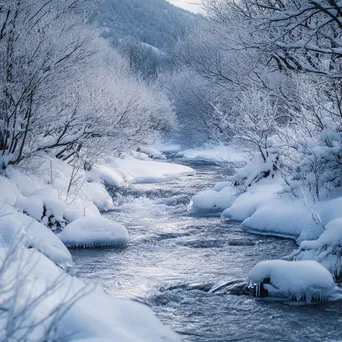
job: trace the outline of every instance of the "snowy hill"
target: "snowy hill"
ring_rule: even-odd
[[[130,39],[148,44],[161,49],[166,49],[173,45],[178,39],[183,37],[188,27],[194,24],[197,19],[197,16],[189,12],[179,8],[171,4],[165,0],[129,0],[104,0],[101,5],[94,13],[93,20],[99,27],[103,28],[103,35],[106,39],[110,40],[112,44],[116,45],[125,40]]]
[[[167,70],[171,68],[173,63],[168,53],[176,42],[184,37],[188,29],[200,21],[201,16],[192,13],[175,6],[165,0],[102,0],[100,6],[96,7],[91,20],[101,29],[103,37],[111,43],[111,45],[118,49],[123,56],[129,60],[131,69],[137,74],[141,76],[145,79],[151,79],[155,78],[160,70]]]

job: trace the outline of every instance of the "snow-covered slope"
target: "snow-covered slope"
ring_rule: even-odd
[[[92,171],[88,172],[47,156],[36,164],[31,161],[29,167],[18,169],[8,167],[0,177],[0,288],[0,306],[4,307],[15,300],[16,305],[9,308],[8,314],[0,315],[0,340],[37,341],[48,338],[52,332],[60,339],[68,337],[68,341],[82,340],[129,342],[166,342],[179,341],[178,336],[160,323],[148,307],[132,301],[117,299],[104,293],[100,287],[88,286],[78,279],[67,274],[63,269],[68,270],[72,265],[72,257],[65,245],[69,247],[126,247],[128,243],[128,233],[124,225],[102,218],[100,211],[110,209],[114,204],[104,185],[127,186],[132,182],[141,182],[162,181],[168,178],[194,174],[193,169],[182,166],[149,160],[126,159],[112,159],[111,163],[93,167]],[[3,328],[10,325],[13,330]]]

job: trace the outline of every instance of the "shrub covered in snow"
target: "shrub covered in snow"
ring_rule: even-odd
[[[290,255],[289,258],[294,258],[297,260],[313,259],[322,264],[337,278],[342,274],[342,218],[340,218],[332,221],[327,224],[324,231],[317,240],[306,240],[301,242],[299,248]]]

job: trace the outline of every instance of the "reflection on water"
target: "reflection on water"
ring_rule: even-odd
[[[218,166],[205,164],[193,164],[198,175],[156,184],[138,184],[131,188],[113,191],[113,197],[117,207],[106,216],[125,224],[130,232],[130,245],[126,250],[105,249],[72,251],[75,262],[79,268],[79,276],[87,281],[101,281],[107,292],[116,296],[138,300],[150,306],[163,322],[181,334],[184,341],[203,342],[248,341],[329,341],[342,340],[342,304],[336,304],[301,307],[291,307],[277,303],[266,303],[249,296],[246,281],[249,270],[260,260],[278,258],[291,252],[295,246],[292,241],[248,234],[241,229],[238,224],[221,222],[219,217],[196,217],[187,215],[187,206],[192,195],[222,180],[223,175],[229,171]]]

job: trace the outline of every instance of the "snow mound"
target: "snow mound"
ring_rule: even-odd
[[[104,211],[112,209],[114,205],[112,197],[110,196],[105,187],[103,184],[97,183],[93,182],[95,183],[88,183],[87,185],[90,191],[92,201],[99,210]]]
[[[307,236],[316,237],[321,233],[321,229],[312,218],[312,215],[309,209],[303,203],[284,198],[275,198],[275,199],[260,206],[250,217],[243,221],[242,226],[251,231],[255,231],[259,233],[275,235],[293,238],[299,238],[302,234]]]
[[[147,147],[141,146],[136,150],[139,152],[145,153],[147,156],[153,159],[166,159],[165,155],[157,149],[152,147]]]
[[[122,174],[117,170],[108,166],[104,165],[94,165],[91,169],[91,170],[87,172],[87,178],[89,182],[97,182],[104,183],[106,186],[113,187],[125,185],[126,181]]]
[[[231,186],[227,186],[222,188],[216,187],[221,190],[217,191],[216,192],[215,187],[211,190],[205,191],[197,195],[193,196],[189,206],[190,213],[203,214],[208,213],[221,212],[226,208],[231,206],[234,201],[236,197],[236,189]]]
[[[223,218],[228,218],[235,221],[244,221],[255,213],[258,209],[264,205],[273,202],[277,197],[277,192],[281,191],[281,185],[275,182],[264,179],[258,183],[253,185],[244,193],[237,197],[233,204],[225,210],[222,214]]]
[[[186,166],[175,164],[163,162],[149,161],[134,159],[115,159],[115,163],[116,167],[122,170],[128,174],[132,177],[134,183],[151,183],[164,181],[170,178],[174,178],[182,176],[187,176],[194,175],[195,171],[191,168]]]
[[[271,260],[258,263],[251,271],[248,277],[250,282],[257,285],[259,291],[267,291],[268,296],[286,298],[290,300],[304,300],[309,302],[313,300],[328,300],[330,296],[336,292],[336,285],[330,272],[317,262],[308,260],[304,261],[298,261]]]
[[[72,259],[71,254],[59,238],[45,226],[28,216],[18,212],[13,209],[6,206],[7,210],[4,210],[0,217],[0,246],[7,247],[19,240],[23,239],[23,242],[26,247],[34,248],[43,254],[55,263],[62,266],[72,263]]]
[[[48,330],[51,319],[55,319],[56,325],[54,331],[54,336],[56,340],[78,341],[83,340],[95,342],[113,341],[120,342],[175,342],[180,340],[169,328],[163,326],[153,313],[147,306],[128,300],[118,299],[106,294],[101,288],[90,285],[86,287],[82,281],[65,273],[48,259],[35,250],[24,248],[17,258],[13,258],[1,275],[3,279],[7,279],[6,285],[11,283],[11,288],[0,299],[0,306],[6,304],[10,295],[14,299],[16,304],[13,312],[4,310],[0,324],[0,332],[6,331],[7,314],[19,315],[21,329],[14,331],[13,341],[41,341],[46,340],[46,330]],[[8,252],[7,248],[0,248],[0,265],[4,261]],[[25,269],[31,272],[23,271],[23,264]]]
[[[128,233],[126,229],[123,225],[101,217],[85,217],[78,219],[66,226],[62,232],[58,236],[64,243],[68,247],[73,248],[77,248],[81,247],[86,248],[91,248],[111,246],[116,247],[125,247],[128,243]]]

